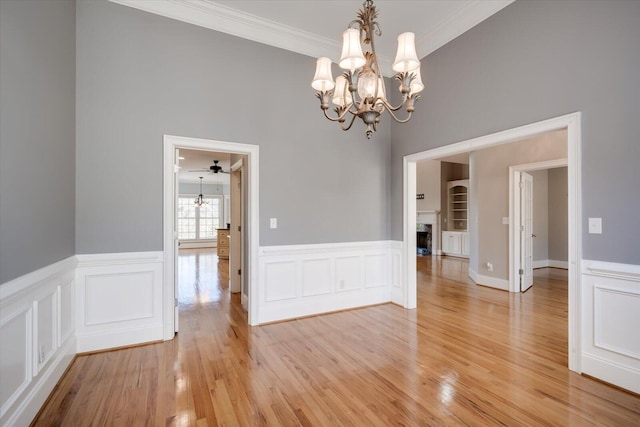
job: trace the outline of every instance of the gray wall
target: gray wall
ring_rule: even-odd
[[[640,74],[640,2],[636,1],[517,1],[422,60],[423,79],[426,85],[412,121],[404,125],[392,125],[392,239],[402,239],[402,156],[578,111],[582,112],[582,140],[583,258],[640,265],[640,240],[635,226],[640,206],[640,197],[628,197],[638,194],[640,147],[638,142],[640,134],[640,86],[638,78]],[[596,235],[586,234],[588,217],[602,217],[604,234]]]
[[[567,178],[567,167],[562,168],[556,168],[548,170],[548,195],[549,217],[548,227],[549,241],[549,259],[559,261],[568,261],[568,201]]]
[[[434,160],[426,160],[417,163],[416,170],[416,194],[424,194],[424,199],[416,200],[416,211],[441,210],[441,187],[440,183],[441,179],[441,162]]]
[[[323,117],[310,83],[315,67],[315,59],[107,2],[77,1],[77,170],[76,249],[79,254],[156,250],[162,250],[162,136],[168,134],[260,145],[260,244],[271,245],[381,240],[390,238],[389,178],[390,142],[390,123],[384,119],[374,139],[368,141],[359,122],[350,132],[344,132]],[[268,229],[269,217],[278,217],[278,229]]]
[[[75,4],[73,0],[30,1],[2,0],[0,6],[0,284],[58,261],[75,254],[74,206],[75,190],[75,157],[74,153],[75,111]]]

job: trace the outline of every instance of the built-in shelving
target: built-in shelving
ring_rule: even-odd
[[[449,231],[464,231],[468,230],[468,198],[469,180],[457,180],[448,182],[448,228]]]

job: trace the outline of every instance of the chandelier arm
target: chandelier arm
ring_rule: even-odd
[[[409,112],[407,117],[404,119],[400,119],[396,116],[392,110],[388,110],[389,114],[393,119],[395,121],[398,123],[403,124],[401,123],[406,123],[411,119],[412,115],[413,112]]]
[[[407,95],[403,96],[403,100],[397,107],[393,107],[393,106],[389,104],[387,100],[383,98],[380,98],[380,100],[384,105],[387,110],[392,111],[397,111],[401,109],[406,103],[407,99]]]
[[[349,125],[345,128],[343,123],[340,124],[341,129],[344,131],[348,131],[352,126],[354,122],[356,117],[357,117],[356,115],[352,115],[351,121],[350,121]]]
[[[344,110],[342,114],[338,114],[337,117],[333,118],[331,117],[327,114],[327,110],[323,110],[325,117],[331,121],[338,121],[343,120],[348,112],[351,112],[347,109]]]

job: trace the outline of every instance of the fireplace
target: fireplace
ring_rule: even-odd
[[[431,255],[433,250],[432,241],[432,224],[417,224],[417,241],[416,239],[417,254],[422,255]]]

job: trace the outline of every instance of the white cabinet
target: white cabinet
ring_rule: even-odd
[[[464,256],[468,257],[470,252],[470,239],[469,232],[461,232],[461,255]]]
[[[469,232],[449,231],[442,231],[442,250],[445,255],[449,255],[461,257],[468,257],[470,244],[469,241]]]

